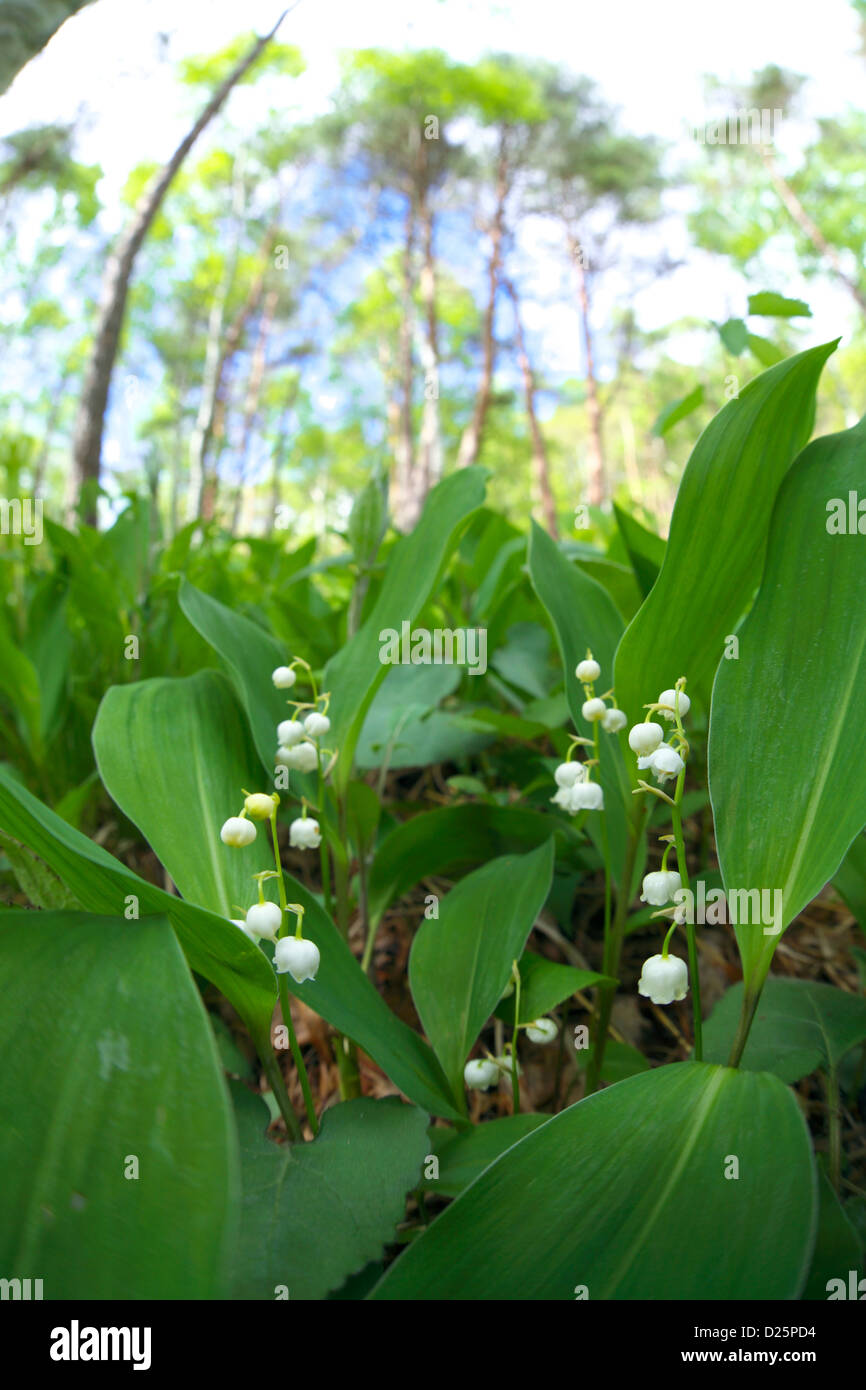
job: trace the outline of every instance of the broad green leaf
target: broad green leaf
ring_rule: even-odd
[[[731,318],[717,328],[723,344],[727,350],[735,356],[739,356],[744,350],[747,344],[748,332],[745,322],[739,318]]]
[[[576,666],[590,648],[601,669],[599,687],[602,691],[610,688],[616,648],[622,633],[622,620],[606,591],[566,560],[550,537],[533,521],[529,549],[529,565],[531,582],[554,627],[563,663],[566,691],[573,723],[577,733],[585,737],[592,737],[592,727],[582,716],[583,690],[575,675]],[[614,878],[621,879],[626,846],[626,821],[632,805],[631,791],[619,743],[615,736],[602,733],[600,779],[605,795],[604,815],[607,821]],[[588,828],[597,834],[598,813],[592,813]]]
[[[320,1300],[381,1253],[405,1215],[405,1194],[416,1186],[428,1148],[425,1113],[394,1098],[350,1100],[324,1112],[319,1136],[311,1143],[280,1147],[265,1137],[269,1114],[262,1101],[236,1082],[232,1086],[240,1142],[243,1197],[239,1240],[233,1263],[232,1298],[274,1300],[281,1285],[289,1300]]]
[[[653,587],[665,557],[666,543],[662,538],[644,526],[633,516],[615,504],[613,508],[619,530],[643,596],[647,596]]]
[[[692,1062],[661,1067],[603,1090],[555,1116],[502,1155],[397,1259],[370,1296],[376,1300],[572,1300],[583,1285],[590,1300],[791,1299],[798,1297],[809,1268],[818,1205],[810,1137],[794,1097],[775,1077]],[[732,1155],[739,1160],[739,1178],[725,1177]]]
[[[81,904],[52,871],[28,847],[4,832],[0,830],[0,847],[10,863],[18,886],[33,906],[40,909],[64,909],[79,908]]]
[[[452,889],[441,904],[438,919],[424,920],[415,936],[409,962],[410,987],[422,1026],[441,1064],[458,1105],[465,1106],[463,1068],[481,1028],[492,1013],[508,981],[514,959],[518,959],[549,890],[553,867],[553,839],[526,855],[502,857],[473,872]]]
[[[202,592],[184,579],[179,590],[179,605],[188,620],[220,656],[228,668],[248,718],[258,753],[272,780],[276,745],[276,727],[279,721],[292,717],[285,698],[291,692],[276,690],[271,679],[275,667],[287,664],[289,655],[273,637],[257,624]]]
[[[825,1172],[819,1170],[819,1211],[815,1247],[807,1282],[802,1294],[804,1300],[828,1300],[830,1280],[843,1279],[847,1291],[849,1270],[857,1271],[858,1279],[862,1272],[862,1251],[859,1237],[847,1216]]]
[[[633,718],[681,675],[687,676],[690,690],[706,698],[726,643],[751,598],[760,572],[770,515],[779,484],[810,432],[815,390],[820,370],[835,345],[829,344],[795,356],[750,382],[711,422],[695,446],[682,479],[675,504],[664,562],[653,590],[622,638],[616,657],[616,690],[620,704]]]
[[[100,846],[76,830],[19,784],[4,768],[0,767],[0,827],[35,852],[87,910],[112,915],[127,915],[130,911],[164,913],[171,921],[191,968],[218,987],[245,1021],[259,1049],[270,1047],[270,1025],[277,991],[271,967],[260,950],[223,916],[213,914],[143,880]]]
[[[601,1072],[601,1080],[609,1084],[621,1081],[650,1069],[650,1062],[638,1049],[629,1044],[608,1037]],[[583,1069],[587,1064],[592,1052],[591,1048],[578,1050],[576,1054],[578,1066]]]
[[[555,834],[558,858],[567,857],[573,862],[578,850],[578,839],[568,822],[516,807],[500,807],[477,803],[439,809],[415,816],[400,825],[381,841],[372,866],[368,888],[368,906],[371,920],[376,926],[389,905],[427,876],[435,874],[453,876],[502,855],[537,848]]]
[[[766,972],[782,926],[789,924],[835,873],[855,836],[866,823],[866,729],[861,692],[866,681],[866,629],[861,601],[866,588],[866,547],[863,536],[850,531],[849,498],[862,483],[866,443],[866,419],[853,429],[812,442],[797,460],[781,488],[772,519],[764,573],[758,597],[739,634],[739,659],[721,662],[713,693],[708,752],[709,784],[716,828],[719,862],[726,889],[759,890],[780,907],[778,923],[738,924],[737,935],[747,979],[758,985]],[[836,535],[837,500],[849,530]]]
[[[866,836],[858,833],[833,878],[833,884],[855,917],[862,928],[866,928]]]
[[[456,1197],[478,1177],[492,1162],[526,1135],[552,1118],[547,1114],[519,1113],[484,1122],[462,1131],[436,1126],[429,1129],[430,1153],[438,1158],[438,1177],[424,1177],[420,1187],[429,1195]]]
[[[378,686],[391,668],[380,660],[383,630],[401,632],[403,622],[413,623],[432,592],[441,569],[453,548],[466,518],[482,504],[484,492],[484,470],[474,467],[462,469],[439,483],[429,495],[421,519],[412,534],[400,540],[389,556],[385,576],[376,603],[359,631],[328,664],[324,676],[324,687],[333,694],[330,707],[331,739],[341,755],[333,775],[338,790],[344,789],[350,779],[355,747],[363,720]]]
[[[42,747],[41,732],[42,721],[40,691],[38,676],[34,665],[13,639],[7,628],[5,620],[0,615],[0,691],[6,696],[15,716],[19,731],[27,747],[37,759],[41,756]]]
[[[288,898],[305,906],[304,935],[315,942],[320,951],[321,963],[315,980],[300,984],[287,976],[287,985],[304,1003],[353,1040],[381,1067],[404,1094],[431,1113],[451,1119],[459,1118],[445,1075],[431,1048],[417,1032],[399,1019],[378,993],[333,923],[313,896],[296,880],[286,874]]]
[[[386,524],[385,510],[381,484],[375,479],[370,479],[358,495],[352,508],[347,527],[347,536],[352,549],[354,561],[361,566],[370,564],[375,558]]]
[[[793,317],[811,317],[811,311],[808,305],[800,299],[789,298],[768,290],[750,295],[748,301],[748,314],[753,315],[788,318]]]
[[[42,1278],[46,1299],[206,1299],[224,1297],[238,1186],[236,1141],[214,1041],[201,1001],[168,922],[159,916],[136,922],[76,913],[9,912],[0,919],[0,982],[4,1003],[0,1027],[3,1085],[0,1095],[0,1261],[5,1277]]]
[[[524,951],[519,961],[521,981],[520,1022],[530,1022],[542,1016],[573,995],[575,991],[590,989],[607,979],[599,973],[553,962],[531,951]],[[513,995],[496,1006],[495,1015],[508,1022],[513,1022],[515,1005]]]
[[[771,977],[766,980],[739,1066],[752,1070],[772,1072],[785,1082],[795,1082],[820,1067],[836,1067],[843,1056],[866,1038],[866,998],[848,993],[825,983]],[[704,1054],[707,1061],[725,1063],[729,1055],[741,1011],[743,988],[741,982],[728,990],[716,1006],[704,1029]]]
[[[699,385],[687,395],[671,403],[661,411],[652,428],[652,433],[658,437],[662,437],[670,431],[675,425],[692,413],[703,403],[704,395],[703,387]]]
[[[747,345],[760,364],[766,368],[774,366],[785,359],[785,352],[770,340],[760,335],[749,333],[747,337]]]

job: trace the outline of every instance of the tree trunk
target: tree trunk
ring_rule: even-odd
[[[525,402],[532,443],[533,479],[547,529],[554,539],[559,539],[556,508],[551,484],[549,458],[535,407],[535,378],[527,352],[520,311],[519,300],[513,284],[508,280],[503,281],[512,302],[515,321],[515,331],[518,359],[523,381]]]
[[[497,197],[495,214],[490,228],[491,248],[488,263],[488,294],[482,332],[483,354],[482,373],[471,420],[464,430],[458,450],[457,467],[465,467],[475,463],[479,455],[492,394],[492,385],[495,366],[496,346],[494,332],[496,297],[501,271],[505,205],[509,189],[504,131],[501,136],[497,174]]]
[[[567,235],[568,248],[577,273],[578,295],[586,364],[586,401],[589,432],[588,452],[589,456],[588,504],[598,506],[604,501],[606,492],[602,434],[602,415],[595,374],[589,311],[589,300],[586,270],[582,248],[577,238],[569,231]]]
[[[272,326],[278,298],[277,290],[270,290],[265,298],[256,341],[253,352],[244,407],[244,417],[238,480],[235,496],[231,526],[232,534],[236,534],[241,513],[241,504],[248,468],[249,451],[265,375],[267,346]]]
[[[416,495],[417,489],[412,421],[413,377],[413,360],[414,282],[413,259],[416,213],[414,199],[409,196],[404,227],[402,309],[398,353],[398,369],[400,381],[399,418],[393,492],[393,521],[399,531],[410,531],[420,515],[421,506]]]
[[[258,40],[220,86],[180,145],[140,199],[132,220],[109,257],[103,281],[93,347],[87,369],[76,423],[73,450],[73,465],[78,490],[89,481],[99,482],[103,430],[112,373],[118,349],[130,279],[137,254],[171,183],[196,140],[220,109],[235,85],[258,57],[282,23],[282,15],[269,34]],[[86,520],[96,521],[96,497],[88,502]]]
[[[849,292],[862,312],[866,313],[866,296],[857,283],[845,272],[837,253],[808,214],[794,191],[778,170],[771,150],[763,145],[760,150],[762,160],[779,197],[800,230],[826,260],[837,278]]]
[[[421,187],[418,210],[421,238],[422,260],[420,274],[420,289],[425,321],[426,335],[420,335],[419,353],[424,373],[424,399],[420,445],[420,485],[423,501],[431,487],[441,479],[443,471],[443,457],[439,405],[439,364],[434,247],[434,220],[426,182],[426,141],[420,141]]]

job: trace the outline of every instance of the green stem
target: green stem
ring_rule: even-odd
[[[519,970],[516,960],[512,966],[515,983],[515,1013],[514,1032],[512,1042],[512,1082],[513,1114],[520,1114],[520,1106],[519,1083],[517,1065],[517,1042],[519,1033],[520,1011],[520,1002],[521,984]]]
[[[738,1068],[757,1007],[761,991],[760,987],[755,991],[750,991],[744,987],[743,999],[740,1018],[727,1065],[733,1068]]]
[[[302,1140],[302,1134],[299,1122],[290,1102],[280,1068],[270,1048],[270,1039],[266,1044],[263,1038],[261,1045],[257,1047],[265,1074],[269,1081],[282,1116],[285,1121],[290,1142],[298,1142]]]
[[[702,1015],[695,922],[686,921],[689,967],[691,977],[694,1030],[694,1056],[697,1061],[702,1061]],[[675,804],[672,810],[672,820],[677,856],[678,869],[683,887],[690,891],[689,879],[685,851],[680,805],[682,798],[685,767],[678,776]]]
[[[828,1126],[829,1148],[828,1157],[829,1175],[834,1191],[839,1194],[841,1174],[841,1125],[840,1096],[837,1069],[831,1064],[825,1074],[825,1085],[828,1113]]]
[[[293,1027],[287,984],[283,972],[278,977],[279,994],[284,1023],[287,1029],[292,1054],[300,1079],[308,1121],[314,1137],[319,1131],[306,1068]],[[275,805],[270,821],[277,876],[278,893],[282,915],[282,921],[279,936],[287,935],[287,918],[288,912],[284,878],[279,851]]]
[[[320,861],[324,901],[326,911],[329,917],[333,918],[333,911],[330,886],[330,870],[328,844],[326,835],[322,833],[320,845]],[[317,747],[317,804],[324,828],[325,814],[325,797],[321,750]]]

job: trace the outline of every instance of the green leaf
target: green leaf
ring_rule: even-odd
[[[777,293],[768,291],[751,294],[748,300],[748,314],[773,317],[811,317],[811,310],[805,302],[799,299],[788,298]]]
[[[432,875],[453,876],[505,854],[531,850],[544,843],[555,833],[558,857],[574,858],[579,846],[579,839],[568,822],[517,807],[500,807],[483,804],[464,804],[423,813],[404,822],[382,840],[376,853],[369,879],[369,913],[374,926],[379,923],[387,907],[423,879]]]
[[[866,1038],[866,997],[849,994],[828,984],[772,977],[765,983],[740,1064],[749,1070],[771,1072],[787,1083],[796,1082],[820,1067],[836,1067],[843,1056]],[[743,986],[741,982],[728,990],[716,1006],[704,1029],[704,1055],[708,1062],[727,1062],[742,1007]]]
[[[527,855],[500,858],[473,872],[451,890],[441,905],[439,918],[424,921],[415,936],[409,962],[410,987],[422,1026],[445,1072],[458,1105],[465,1106],[463,1068],[478,1035],[496,1005],[508,981],[514,959],[518,959],[549,890],[553,867],[553,839]]]
[[[355,561],[359,566],[370,565],[375,558],[385,527],[386,521],[382,489],[377,479],[370,479],[355,500],[348,522],[347,533]]]
[[[847,1294],[849,1271],[853,1269],[860,1275],[862,1255],[860,1240],[838,1199],[825,1172],[819,1170],[819,1213],[815,1246],[807,1283],[802,1295],[803,1300],[827,1300],[831,1279],[844,1280]]]
[[[727,350],[735,356],[739,356],[747,346],[748,332],[745,322],[739,318],[731,318],[717,328],[723,344]]]
[[[416,1185],[428,1148],[425,1113],[392,1097],[378,1101],[366,1098],[347,1101],[324,1112],[319,1136],[311,1143],[279,1147],[264,1136],[269,1116],[263,1102],[236,1082],[232,1086],[241,1152],[243,1198],[240,1236],[233,1266],[233,1298],[274,1300],[278,1286],[285,1286],[289,1300],[321,1300],[370,1261],[379,1257],[405,1213],[405,1194]]]
[[[324,688],[332,692],[329,714],[331,721],[331,739],[341,754],[334,773],[334,783],[340,792],[349,782],[354,752],[364,717],[378,687],[391,668],[380,660],[383,630],[402,631],[402,622],[414,622],[433,590],[442,567],[451,552],[467,517],[483,503],[485,470],[470,466],[443,480],[430,493],[418,525],[410,535],[401,539],[391,552],[377,601],[360,630],[329,662],[324,673]]]
[[[60,909],[77,908],[81,906],[75,897],[62,883],[59,879],[28,847],[4,832],[0,830],[0,846],[9,861],[18,886],[33,906],[40,909]]]
[[[545,1114],[522,1113],[484,1122],[461,1132],[438,1126],[429,1129],[430,1152],[439,1160],[438,1177],[423,1178],[421,1189],[431,1195],[456,1197],[503,1153],[526,1135],[548,1121],[551,1117]]]
[[[531,951],[524,951],[519,961],[521,981],[520,1022],[530,1022],[546,1014],[577,991],[592,988],[607,979],[599,973],[553,962]],[[495,1015],[511,1024],[514,1019],[514,999],[513,995],[496,1006]]]
[[[863,929],[866,925],[866,836],[858,834],[853,841],[833,878],[833,884]]]
[[[673,513],[664,563],[654,588],[625,633],[617,653],[615,679],[618,701],[632,720],[640,718],[643,704],[654,700],[681,675],[688,676],[689,690],[707,698],[725,644],[752,596],[763,557],[770,514],[781,479],[810,432],[815,388],[822,365],[833,349],[833,343],[793,357],[755,379],[713,419],[697,443],[683,475]]]
[[[666,543],[662,538],[638,522],[636,518],[614,503],[613,508],[619,530],[643,596],[647,596],[653,587],[665,557]]]
[[[291,717],[286,702],[286,692],[277,690],[271,681],[275,667],[287,664],[287,654],[275,638],[257,624],[230,609],[196,588],[184,578],[179,591],[179,605],[190,623],[214,649],[226,664],[249,721],[258,753],[272,780],[276,747],[276,726],[281,720]]]
[[[747,345],[762,366],[768,368],[777,364],[785,359],[785,352],[769,339],[749,332],[747,336]]]
[[[604,690],[610,687],[615,654],[622,632],[622,620],[606,590],[567,561],[550,537],[533,520],[529,548],[529,570],[533,588],[550,617],[557,638],[563,665],[568,703],[576,733],[586,737],[592,737],[592,727],[582,716],[583,690],[575,675],[576,666],[590,648],[601,669],[599,688]],[[600,749],[600,779],[605,795],[604,815],[607,819],[613,876],[621,880],[626,846],[626,821],[632,805],[631,790],[618,741],[614,736],[602,734]],[[591,813],[587,828],[597,831],[592,819],[599,813]]]
[[[5,1075],[0,1102],[0,1261],[5,1277],[42,1278],[46,1299],[210,1299],[224,1296],[238,1180],[236,1142],[214,1042],[202,1004],[167,920],[158,917],[136,922],[73,913],[9,912],[0,919],[0,985],[4,1001],[0,1033]]]
[[[248,1026],[258,1047],[270,1047],[270,1023],[277,991],[271,968],[261,951],[229,921],[166,892],[144,880],[33,797],[4,768],[0,767],[0,827],[35,852],[87,910],[114,915],[147,911],[166,914],[171,921],[191,968],[215,985],[235,1007]]]
[[[797,460],[781,488],[771,524],[764,575],[756,601],[739,634],[740,658],[721,662],[713,693],[708,755],[709,785],[716,827],[719,862],[726,889],[760,890],[780,906],[778,922],[736,926],[746,978],[761,983],[784,925],[789,923],[835,873],[855,836],[866,823],[866,733],[861,694],[866,678],[866,627],[862,619],[862,596],[866,589],[866,548],[861,534],[834,534],[834,499],[845,512],[862,479],[866,419],[853,429],[812,442]]]
[[[799,1295],[810,1263],[817,1201],[810,1137],[794,1097],[775,1077],[694,1063],[663,1066],[603,1090],[560,1113],[504,1153],[398,1258],[370,1296],[376,1300],[572,1300],[581,1285],[591,1300],[792,1299]],[[739,1160],[739,1178],[725,1177],[730,1155]]]
[[[650,1069],[650,1062],[638,1049],[627,1043],[610,1038],[607,1040],[601,1072],[601,1079],[608,1084],[615,1083]],[[576,1054],[578,1067],[585,1068],[592,1053],[592,1048],[578,1050]]]
[[[696,410],[703,403],[704,397],[703,385],[698,385],[687,395],[669,404],[661,411],[652,427],[652,433],[658,437],[662,437],[666,434],[678,423]]]
[[[37,672],[33,664],[7,631],[5,620],[0,617],[0,692],[5,694],[15,715],[17,726],[26,746],[38,760],[41,756],[42,749],[41,732],[42,719],[39,682]]]

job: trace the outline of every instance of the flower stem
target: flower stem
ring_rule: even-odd
[[[300,1079],[308,1122],[314,1136],[318,1133],[318,1125],[306,1068],[294,1030],[291,1015],[289,995],[285,976],[282,972],[278,977],[279,994],[284,1023],[287,1029],[292,1054]],[[270,821],[277,876],[277,883],[282,915],[282,920],[279,936],[287,935],[287,900],[282,866],[279,852],[275,806]]]
[[[686,929],[688,949],[689,967],[691,977],[694,1030],[694,1056],[697,1061],[702,1061],[702,1016],[698,959],[696,944],[696,930],[694,920],[686,921]],[[682,826],[681,805],[685,768],[683,768],[678,778],[675,800],[671,815],[675,839],[678,869],[682,885],[686,890],[690,889]],[[693,919],[693,912],[688,915]]]
[[[517,1043],[519,1032],[521,983],[519,969],[515,960],[512,969],[515,982],[515,1012],[514,1031],[512,1043],[512,1082],[513,1114],[520,1114],[520,1105],[519,1082],[517,1067]]]
[[[824,1076],[828,1115],[828,1157],[829,1177],[835,1192],[839,1193],[841,1170],[841,1135],[840,1112],[840,1096],[837,1069],[831,1062]]]

